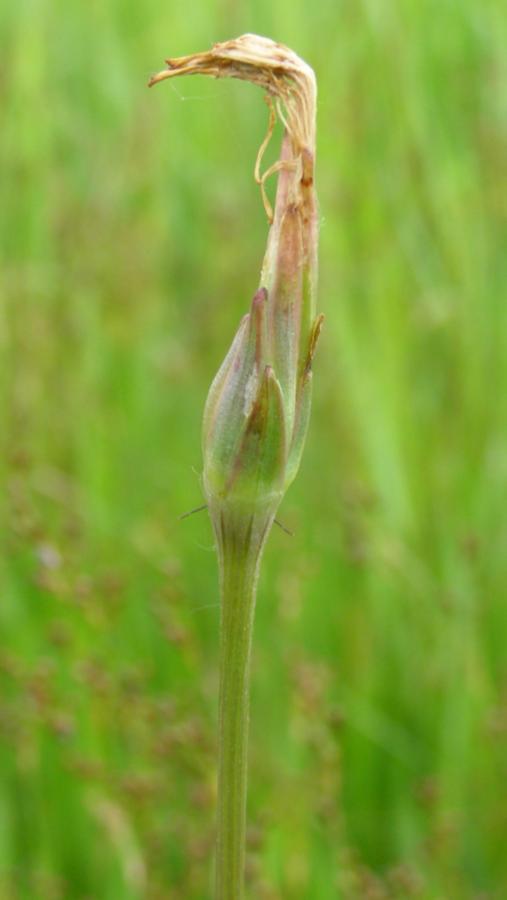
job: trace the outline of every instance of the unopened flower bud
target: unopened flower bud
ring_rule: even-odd
[[[309,416],[311,399],[312,361],[323,317],[315,317],[318,227],[314,177],[316,86],[313,70],[288,47],[254,35],[247,35],[215,46],[208,52],[168,61],[168,69],[153,78],[152,83],[177,75],[201,73],[220,77],[229,76],[251,81],[265,88],[271,105],[270,131],[260,150],[255,170],[271,225],[259,288],[210,390],[205,409],[203,433],[204,489],[211,513],[216,506],[268,507],[274,511],[299,467]],[[260,162],[274,124],[275,107],[285,126],[280,159],[261,177]],[[274,215],[264,192],[265,178],[275,172],[279,173]]]

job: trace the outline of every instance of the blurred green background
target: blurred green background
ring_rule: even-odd
[[[258,900],[501,900],[507,896],[507,451],[507,8],[502,0],[214,0],[180,4],[155,0],[5,0],[0,7],[0,361],[1,397],[0,900],[207,900],[211,894],[218,641],[217,576],[210,525],[204,512],[181,523],[177,515],[200,503],[200,423],[206,391],[256,286],[268,228],[252,170],[268,117],[260,92],[250,85],[193,78],[146,90],[146,82],[167,56],[202,50],[217,41],[254,30],[290,44],[316,68],[320,88],[318,182],[322,213],[320,307],[327,319],[315,368],[315,409],[303,467],[279,514],[295,537],[273,532],[261,580],[254,645],[247,895]]]

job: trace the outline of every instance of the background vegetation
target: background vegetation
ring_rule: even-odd
[[[207,388],[256,286],[267,226],[251,171],[268,116],[258,91],[247,85],[191,79],[148,92],[145,82],[166,56],[199,50],[249,29],[288,42],[314,65],[319,79],[319,181],[322,221],[320,307],[328,317],[316,365],[314,417],[303,468],[280,513],[294,538],[277,531],[270,538],[261,585],[254,648],[248,894],[257,900],[406,900],[500,900],[507,896],[506,813],[507,741],[507,452],[507,167],[507,9],[501,0],[234,0],[179,4],[157,0],[8,0],[0,5],[0,292],[1,402],[0,899],[10,900],[204,900],[210,896],[213,837],[218,614],[215,558],[206,513],[179,523],[177,515],[200,503],[200,422]]]

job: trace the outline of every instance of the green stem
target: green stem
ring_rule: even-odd
[[[227,510],[216,511],[212,517],[217,538],[221,579],[220,693],[219,701],[218,798],[217,827],[216,900],[242,900],[244,893],[245,834],[246,822],[247,768],[250,658],[259,564],[265,539],[271,526],[274,513],[270,511],[261,515],[245,515]]]

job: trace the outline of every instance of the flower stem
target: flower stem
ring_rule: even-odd
[[[265,539],[274,518],[274,510],[263,516],[227,514],[213,517],[217,539],[221,577],[221,613],[218,781],[216,883],[215,900],[242,900],[244,892],[245,830],[247,783],[250,659],[259,564]]]

